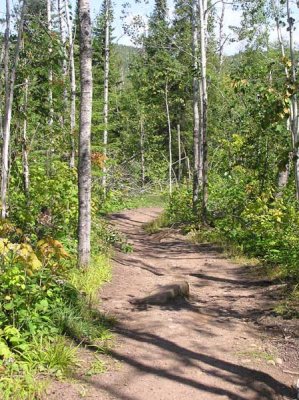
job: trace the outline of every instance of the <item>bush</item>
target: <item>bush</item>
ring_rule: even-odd
[[[28,240],[13,224],[6,222],[0,226],[2,233],[6,233],[8,237],[0,240],[0,270],[2,281],[0,288],[0,374],[0,397],[6,399],[16,398],[12,378],[15,377],[20,399],[34,398],[35,375],[42,371],[57,375],[65,375],[75,363],[75,350],[62,335],[66,335],[78,342],[90,342],[95,341],[105,349],[111,336],[109,329],[111,321],[107,321],[99,312],[93,310],[94,303],[97,299],[96,295],[100,286],[110,278],[110,268],[107,257],[103,255],[93,256],[90,270],[79,270],[76,265],[76,260],[65,248],[62,243],[50,237],[46,237],[31,245],[27,242],[11,242],[20,238]]]
[[[169,199],[169,202],[166,208],[165,212],[165,216],[168,221],[169,225],[178,224],[191,224],[195,221],[195,217],[193,212],[192,195],[192,189],[186,186],[182,186],[175,189]]]

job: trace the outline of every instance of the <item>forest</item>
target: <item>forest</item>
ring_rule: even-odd
[[[130,3],[122,4],[123,28],[132,45],[119,44],[114,34],[116,4],[111,0],[103,0],[99,14],[93,15],[89,0],[2,0],[0,18],[0,144],[1,195],[0,244],[0,399],[59,399],[45,391],[48,386],[66,379],[78,366],[81,348],[96,348],[96,358],[86,367],[91,376],[105,372],[105,363],[97,354],[113,358],[115,334],[118,316],[99,308],[99,290],[114,279],[114,256],[120,252],[128,263],[140,250],[129,227],[134,219],[123,216],[126,210],[154,210],[153,218],[135,222],[142,223],[141,238],[146,234],[149,241],[164,232],[178,232],[205,252],[212,246],[219,246],[227,258],[252,264],[262,282],[278,285],[281,291],[279,299],[271,307],[271,317],[297,323],[299,315],[299,183],[298,34],[296,29],[299,18],[299,3],[291,0],[174,0],[172,13],[166,0],[155,0],[147,21],[139,16],[129,19]],[[229,399],[279,399],[276,383],[265,397],[222,393]],[[237,11],[241,19],[237,26],[231,20],[229,32],[225,22],[228,9]],[[135,399],[191,399],[191,393],[177,397],[142,396]],[[240,43],[239,51],[227,52],[227,45]],[[295,367],[299,371],[298,347],[293,353]],[[221,392],[212,392],[205,399],[220,399]],[[114,392],[114,399],[134,399]],[[152,255],[162,249],[150,246]],[[94,394],[87,398],[107,400]],[[278,354],[273,362],[280,365]],[[137,274],[131,271],[133,282]]]

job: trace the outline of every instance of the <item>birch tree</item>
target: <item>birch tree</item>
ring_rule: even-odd
[[[102,186],[103,184],[104,195],[106,194],[107,180],[107,176],[106,161],[107,155],[108,133],[109,106],[109,79],[110,57],[110,0],[105,0],[105,45],[104,52],[105,56],[104,63],[104,107],[103,111],[104,121],[103,146],[103,154],[104,158],[103,173]]]
[[[275,21],[276,25],[277,38],[280,48],[282,58],[285,59],[286,55],[281,28],[280,19],[279,4],[277,0],[271,0],[271,3],[273,11]],[[285,164],[284,170],[279,171],[278,182],[279,196],[281,195],[281,191],[287,184],[289,178],[290,170],[290,159]],[[292,118],[293,110],[292,103],[290,103],[290,117],[286,124],[288,130],[292,136],[291,124],[290,121],[293,117]],[[286,79],[289,80],[290,76],[288,67],[285,64],[284,70]]]
[[[50,108],[50,113],[48,122],[50,127],[53,125],[53,112],[54,114],[53,105],[53,94],[52,90],[53,78],[53,72],[51,66],[49,69],[48,79],[49,81],[49,89],[48,96]],[[47,0],[47,26],[50,37],[51,36],[52,26],[52,0]],[[49,50],[49,56],[51,57],[52,52],[52,48],[50,45]]]
[[[173,164],[172,157],[172,139],[171,122],[170,118],[169,101],[169,95],[168,91],[169,91],[168,85],[168,81],[166,79],[165,88],[165,102],[166,112],[168,131],[168,152],[169,158],[168,162],[169,164],[168,168],[169,188],[169,193],[172,194],[172,162]]]
[[[193,207],[195,211],[198,208],[200,184],[202,179],[202,173],[200,156],[201,154],[200,119],[200,112],[199,108],[200,106],[199,95],[200,97],[199,89],[199,44],[198,40],[199,36],[198,31],[198,0],[192,0],[192,45],[193,67],[193,136],[193,158],[194,162],[193,169]]]
[[[207,25],[208,13],[207,0],[199,0],[198,6],[199,10],[200,28],[200,65],[201,81],[200,85],[201,95],[201,107],[200,111],[201,133],[200,135],[202,139],[202,164],[203,168],[202,173],[202,219],[204,223],[206,223],[207,215],[208,189],[208,153],[207,130],[207,121],[208,103],[207,80],[207,52],[206,48],[207,42]]]
[[[145,148],[144,144],[145,140],[144,118],[143,114],[142,116],[141,114],[140,121],[140,144],[141,162],[141,178],[142,188],[144,188],[145,184]]]
[[[293,145],[293,154],[295,174],[296,197],[299,201],[299,146],[298,123],[298,102],[297,97],[296,90],[294,90],[291,99],[291,106],[292,108],[290,126],[291,126]],[[297,82],[297,62],[295,54],[294,44],[294,40],[295,20],[292,15],[291,9],[291,5],[290,0],[286,0],[287,16],[289,36],[289,46],[291,62],[291,72],[290,76],[292,85],[295,89]]]
[[[23,31],[24,18],[25,14],[26,6],[26,0],[23,1],[20,18],[18,26],[18,34],[14,57],[12,69],[10,75],[9,83],[7,88],[8,92],[6,92],[4,121],[3,132],[2,162],[1,179],[1,203],[2,207],[1,214],[2,218],[7,218],[7,192],[8,188],[9,166],[9,151],[11,131],[12,111],[13,102],[14,96],[14,89],[18,64]],[[7,0],[8,9],[7,10],[7,14],[11,13],[10,12],[9,5],[9,1]],[[9,22],[11,16],[7,15],[7,21]]]
[[[90,260],[90,243],[91,221],[91,128],[92,106],[92,48],[90,4],[89,0],[79,0],[80,43],[80,78],[81,86],[80,109],[79,147],[78,187],[79,205],[78,238],[78,263],[80,267],[88,267]]]
[[[221,68],[223,63],[224,45],[225,43],[224,26],[225,8],[226,4],[224,0],[221,0],[221,11],[219,23],[219,44],[218,42],[219,48],[219,66],[221,70]]]
[[[76,118],[76,80],[75,69],[74,50],[73,29],[72,22],[70,17],[69,8],[69,0],[65,0],[64,4],[65,6],[65,11],[67,28],[69,45],[69,57],[70,79],[71,102],[70,109],[70,140],[71,144],[70,161],[70,167],[73,168],[75,167],[75,140]]]
[[[23,174],[24,188],[24,192],[26,197],[27,203],[27,205],[29,201],[30,179],[29,167],[28,156],[28,152],[27,129],[27,124],[28,98],[29,82],[27,78],[26,77],[24,84],[24,95],[23,112],[24,116],[23,118],[22,141],[22,162]]]
[[[66,23],[66,0],[58,0],[58,5],[59,25],[60,29],[61,43],[63,54],[62,68],[63,86],[63,104],[61,116],[61,122],[63,126],[65,122],[65,115],[67,111],[68,103],[68,99],[67,80],[68,70],[67,66],[68,62],[67,58],[66,41],[66,32],[67,28]]]

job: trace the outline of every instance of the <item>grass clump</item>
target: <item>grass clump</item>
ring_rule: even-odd
[[[97,375],[103,373],[107,371],[107,366],[105,362],[98,357],[95,357],[95,359],[91,364],[87,372],[86,371],[86,376],[92,376]]]

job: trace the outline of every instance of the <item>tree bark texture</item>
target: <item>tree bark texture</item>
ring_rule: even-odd
[[[80,77],[81,85],[80,108],[79,150],[78,183],[79,209],[78,238],[78,261],[79,267],[83,268],[88,267],[90,260],[90,249],[91,219],[91,128],[92,106],[92,48],[90,4],[88,0],[79,0],[80,39]]]

